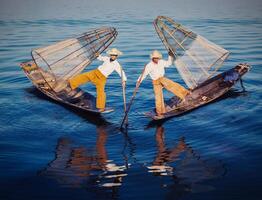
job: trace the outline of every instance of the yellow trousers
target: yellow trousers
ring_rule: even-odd
[[[86,83],[89,82],[93,83],[96,87],[97,96],[96,101],[96,106],[98,109],[102,109],[105,108],[106,100],[106,94],[104,90],[105,88],[106,81],[106,77],[97,69],[81,74],[75,76],[69,80],[69,83],[72,89],[75,89],[81,85]]]
[[[162,77],[156,80],[153,80],[153,85],[155,97],[155,105],[157,114],[161,114],[166,112],[164,100],[163,93],[162,89],[164,88],[171,92],[178,97],[183,100],[185,97],[189,92],[189,91],[182,86],[180,84],[176,83],[169,79],[164,77]]]

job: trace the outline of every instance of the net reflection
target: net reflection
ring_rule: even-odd
[[[41,175],[56,180],[61,186],[66,187],[76,187],[97,189],[106,188],[111,189],[116,192],[117,187],[121,186],[123,179],[127,175],[126,171],[127,167],[126,165],[119,165],[113,162],[115,161],[109,159],[106,147],[105,148],[108,137],[107,130],[106,126],[98,126],[96,130],[97,130],[97,136],[95,145],[92,147],[87,147],[79,146],[75,145],[73,141],[67,138],[62,138],[58,139],[57,145],[55,151],[55,159],[48,164],[46,168],[38,173]]]
[[[175,144],[169,147],[165,144],[165,132],[163,126],[157,126],[155,135],[157,151],[154,159],[151,164],[147,166],[148,172],[153,174],[155,176],[160,176],[171,177],[172,179],[171,181],[167,181],[164,184],[165,187],[169,187],[171,192],[172,196],[181,195],[185,193],[192,192],[204,192],[209,191],[215,188],[212,186],[208,185],[208,181],[217,178],[221,177],[225,175],[227,171],[225,165],[221,161],[212,159],[204,159],[197,153],[185,142],[185,138],[181,137]]]

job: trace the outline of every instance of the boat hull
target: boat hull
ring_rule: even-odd
[[[190,94],[186,97],[185,101],[180,103],[178,98],[176,96],[172,97],[169,101],[166,102],[166,108],[167,112],[165,114],[159,115],[156,114],[155,109],[153,111],[145,113],[145,115],[153,120],[161,120],[181,115],[191,111],[197,108],[205,105],[215,100],[223,95],[229,91],[241,78],[245,74],[250,70],[250,66],[246,64],[239,64],[233,68],[214,77],[204,82],[197,87],[192,90]]]
[[[55,89],[58,81],[57,80],[53,75],[43,70],[35,65],[33,61],[29,61],[29,62],[22,63],[20,66],[27,77],[38,90],[46,96],[59,103],[65,105],[69,106],[76,109],[90,113],[96,114],[107,113],[114,111],[112,110],[114,109],[110,108],[105,109],[105,111],[101,112],[96,108],[96,99],[93,95],[78,88],[78,89],[73,92],[73,93],[68,91],[72,90],[67,86],[64,88],[58,91]]]

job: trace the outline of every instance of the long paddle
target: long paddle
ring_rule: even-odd
[[[124,106],[124,112],[126,112],[126,95],[125,86],[123,84],[124,80],[123,79],[123,70],[121,66],[121,72],[122,86],[122,91]],[[125,123],[126,124],[128,124],[128,118],[126,118]]]
[[[122,122],[120,128],[121,130],[127,117],[129,111],[134,100],[139,87],[141,83],[142,78],[144,74],[146,66],[145,66],[140,77],[138,81],[138,84],[136,86],[130,101],[127,108],[125,112],[125,114],[122,120]]]

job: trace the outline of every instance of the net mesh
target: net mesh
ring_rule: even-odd
[[[164,44],[166,48],[174,53],[175,57],[175,64],[181,76],[189,88],[193,89],[206,80],[212,77],[221,66],[230,53],[221,47],[211,42],[199,35],[191,31],[167,17],[160,16],[154,21],[155,28],[160,38]]]
[[[56,79],[61,79],[66,80],[78,74],[96,58],[96,52],[101,53],[113,42],[117,35],[115,28],[107,27],[109,28],[103,28],[92,30],[83,34],[78,37],[65,40],[51,45],[46,47],[36,49],[32,51],[32,55],[33,59],[38,66],[47,71],[53,74]]]

